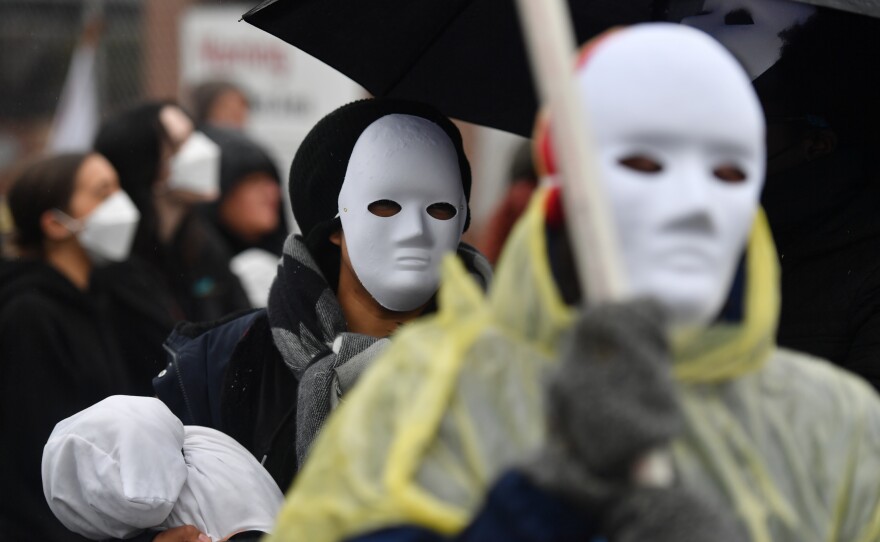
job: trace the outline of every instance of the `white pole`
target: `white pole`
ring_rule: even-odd
[[[599,181],[595,148],[588,132],[585,113],[576,89],[574,77],[576,42],[566,2],[562,0],[517,0],[520,20],[530,57],[533,77],[541,103],[549,104],[554,149],[563,181],[563,202],[569,236],[578,268],[581,288],[591,304],[624,299],[628,292],[618,250],[616,234],[604,188]]]

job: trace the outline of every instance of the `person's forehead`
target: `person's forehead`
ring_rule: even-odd
[[[591,121],[598,136],[643,130],[649,132],[693,133],[696,137],[706,130],[711,135],[723,136],[726,131],[734,138],[761,138],[763,134],[763,119],[760,106],[748,78],[733,58],[707,36],[688,29],[688,35],[673,35],[671,41],[663,41],[663,34],[640,39],[621,40],[609,39],[610,46],[601,47],[578,73],[579,86]]]
[[[369,168],[350,172],[343,185],[341,195],[372,197],[381,196],[388,199],[433,198],[441,195],[448,198],[463,196],[463,190],[460,173],[457,168],[457,164],[443,164],[439,162],[413,164],[399,157],[383,157]],[[432,157],[425,154],[425,158]],[[414,156],[408,153],[409,158]]]
[[[342,193],[374,193],[379,192],[394,194],[398,197],[416,197],[422,194],[435,194],[452,190],[461,191],[461,177],[457,154],[449,137],[439,126],[425,119],[408,115],[388,115],[374,122],[363,132],[355,146],[349,161]]]
[[[366,127],[359,137],[353,150],[353,154],[368,157],[372,154],[388,154],[403,150],[438,146],[437,153],[445,147],[452,149],[452,143],[449,137],[442,128],[435,123],[422,117],[405,114],[389,114],[381,117]]]
[[[118,177],[115,170],[106,158],[98,154],[89,154],[83,161],[76,173],[75,180],[76,188],[87,188],[96,185],[109,183],[114,184],[118,184]]]

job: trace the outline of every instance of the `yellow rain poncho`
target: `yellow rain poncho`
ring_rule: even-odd
[[[338,541],[386,527],[411,524],[450,534],[466,527],[496,477],[534,452],[543,439],[542,376],[555,361],[560,336],[573,322],[573,310],[564,304],[551,277],[545,242],[545,192],[540,193],[508,242],[488,297],[484,297],[454,258],[446,260],[437,314],[402,329],[384,356],[368,371],[324,429],[289,494],[270,541]],[[880,541],[880,400],[865,382],[821,360],[776,348],[773,339],[778,310],[776,257],[763,214],[758,216],[748,246],[744,322],[716,325],[698,335],[674,340],[674,370],[680,389],[688,430],[674,444],[675,461],[683,483],[695,491],[714,495],[730,507],[756,542]]]

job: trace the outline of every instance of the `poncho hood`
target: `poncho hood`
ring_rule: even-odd
[[[764,213],[759,211],[755,219],[742,263],[724,309],[714,324],[707,329],[680,330],[673,336],[675,375],[682,382],[717,382],[737,377],[760,368],[773,350],[780,303],[778,284],[779,273],[776,253]],[[497,324],[549,351],[554,351],[562,333],[570,327],[576,309],[566,304],[554,279],[548,259],[546,213],[548,202],[557,188],[544,188],[536,196],[502,252],[494,282],[489,295],[489,303]],[[452,298],[458,295],[450,288],[444,290]],[[455,275],[458,270],[450,269],[449,274]],[[444,284],[459,283],[444,280]]]

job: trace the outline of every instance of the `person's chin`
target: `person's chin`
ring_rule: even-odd
[[[415,270],[401,270],[399,269],[394,271],[394,275],[388,282],[388,289],[395,291],[406,292],[408,296],[418,292],[435,289],[438,282],[437,275],[425,269]]]
[[[665,307],[674,324],[686,326],[704,326],[711,322],[720,307],[716,307],[718,295],[716,281],[704,274],[696,274],[690,277],[678,275],[669,278],[661,283],[655,283],[650,291],[655,293],[654,297]],[[650,293],[645,296],[651,297]]]

